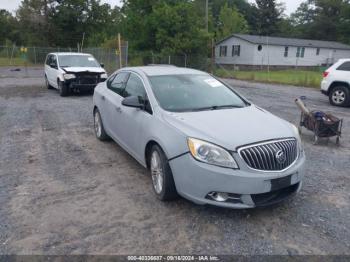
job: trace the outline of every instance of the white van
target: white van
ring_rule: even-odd
[[[67,96],[72,91],[92,91],[98,83],[105,81],[107,78],[107,74],[102,64],[98,63],[96,59],[91,54],[81,53],[51,53],[47,55],[45,65],[45,81],[48,89],[54,88],[58,89],[61,96]]]

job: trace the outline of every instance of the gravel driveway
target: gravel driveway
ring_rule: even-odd
[[[305,88],[262,84],[231,80],[225,80],[242,94],[258,105],[287,120],[297,123],[299,112],[294,103],[294,98],[305,94],[309,107],[331,112],[344,119],[344,131],[340,147],[334,146],[334,139],[327,144],[324,140],[318,146],[312,145],[312,134],[304,130],[303,137],[307,158],[306,175],[302,191],[294,198],[278,206],[251,210],[232,210],[206,206],[197,206],[183,199],[168,203],[159,202],[152,191],[150,178],[144,169],[114,142],[101,142],[94,138],[92,116],[92,97],[88,95],[77,95],[61,98],[55,90],[45,90],[41,69],[28,69],[29,71],[12,72],[3,67],[0,71],[0,254],[156,254],[160,253],[177,254],[350,254],[350,108],[338,108],[330,106],[327,99],[316,90]]]

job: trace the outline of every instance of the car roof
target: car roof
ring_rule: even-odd
[[[53,52],[55,53],[51,53],[49,54],[56,55],[75,55],[88,56],[92,56],[91,54],[87,53],[70,52],[69,52]]]
[[[149,66],[129,67],[123,68],[123,70],[128,70],[132,71],[141,72],[140,71],[149,76],[168,75],[177,75],[190,74],[203,75],[207,75],[208,73],[194,69],[181,67],[178,67],[170,65],[149,65]]]

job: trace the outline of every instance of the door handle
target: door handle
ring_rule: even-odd
[[[122,113],[122,111],[121,107],[115,107],[115,109],[118,113]]]
[[[101,98],[103,100],[105,100],[105,96],[102,95]]]

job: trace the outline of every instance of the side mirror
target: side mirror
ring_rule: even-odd
[[[104,63],[100,63],[100,65],[103,69],[105,65],[104,64]]]
[[[50,67],[52,68],[56,68],[57,67],[55,63],[50,63]]]
[[[144,102],[142,98],[137,96],[131,96],[124,98],[122,101],[122,105],[129,107],[131,107],[143,109],[144,107]]]

